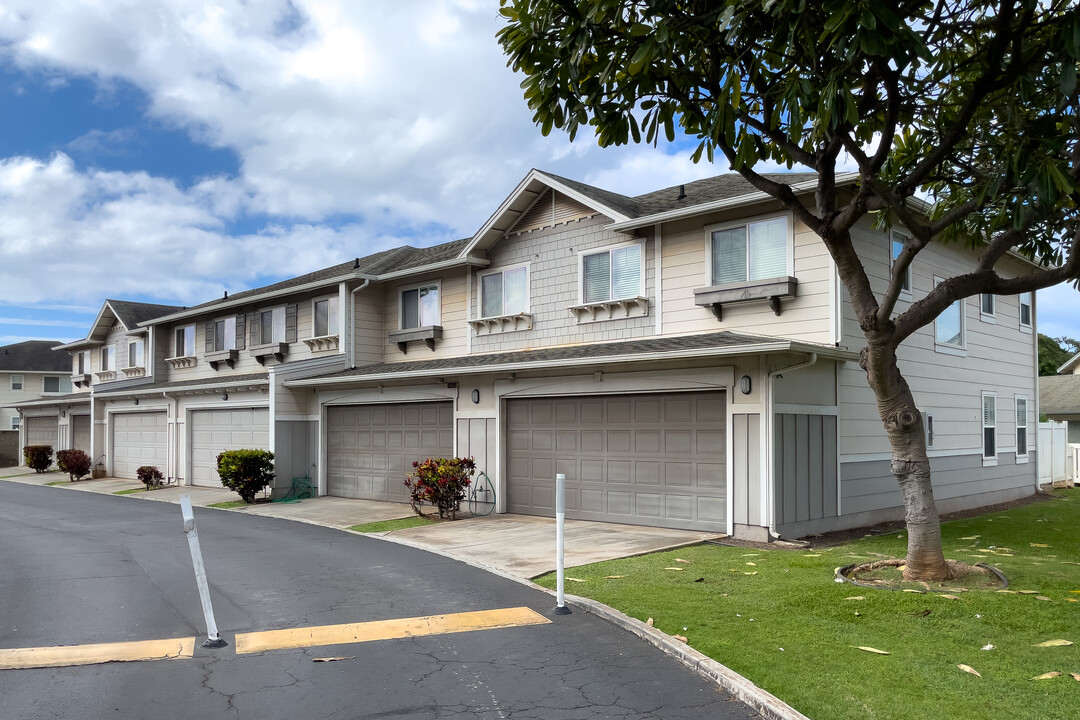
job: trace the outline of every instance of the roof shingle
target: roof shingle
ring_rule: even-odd
[[[0,348],[0,371],[28,371],[71,372],[72,362],[70,357],[65,351],[56,351],[51,349],[61,344],[60,341],[25,341]]]

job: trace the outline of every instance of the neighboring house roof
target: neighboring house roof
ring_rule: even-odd
[[[1065,375],[1073,373],[1080,369],[1080,353],[1077,353],[1065,363],[1057,370],[1058,374]]]
[[[70,372],[72,366],[70,357],[65,353],[54,350],[60,341],[27,341],[0,347],[0,371],[8,371],[12,372],[25,371]]]
[[[1080,375],[1039,376],[1038,383],[1040,401],[1039,412],[1049,416],[1062,415],[1080,415]]]
[[[376,253],[271,284],[239,292],[190,307],[176,308],[177,312],[154,318],[154,322],[166,322],[195,316],[217,308],[223,309],[304,289],[311,289],[352,279],[386,280],[398,276],[422,271],[426,268],[437,268],[446,263],[461,264],[460,252],[469,239],[462,239],[424,248],[403,246]]]
[[[421,361],[372,364],[308,378],[286,381],[288,386],[311,386],[336,383],[349,380],[360,381],[406,377],[428,376],[460,371],[492,373],[529,369],[542,369],[630,362],[636,362],[770,352],[815,352],[842,359],[857,359],[858,353],[781,338],[737,334],[726,331],[699,335],[653,338],[607,343],[593,343],[528,350],[460,356]]]

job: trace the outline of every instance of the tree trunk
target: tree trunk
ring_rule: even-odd
[[[904,576],[906,580],[939,581],[949,579],[951,573],[944,557],[940,532],[940,524],[932,489],[930,464],[927,454],[922,420],[909,387],[899,370],[895,350],[886,334],[867,333],[868,345],[863,349],[860,363],[867,374],[868,381],[875,395],[880,416],[891,445],[891,471],[898,481],[905,508],[908,537],[908,553]]]

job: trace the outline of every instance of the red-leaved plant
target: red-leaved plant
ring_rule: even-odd
[[[429,458],[421,462],[412,462],[414,470],[403,482],[410,492],[410,505],[419,516],[423,517],[422,504],[427,503],[438,508],[440,518],[455,519],[461,502],[466,496],[466,490],[470,485],[476,466],[473,458],[445,458],[433,459]]]

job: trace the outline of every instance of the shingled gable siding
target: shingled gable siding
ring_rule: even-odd
[[[635,238],[603,229],[612,220],[598,216],[505,238],[491,249],[491,270],[530,263],[530,311],[533,317],[533,329],[489,334],[484,331],[472,338],[472,352],[505,351],[583,342],[625,340],[653,335],[655,325],[651,300],[649,315],[579,323],[567,308],[580,304],[579,252],[629,242]],[[645,297],[653,297],[655,267],[652,241],[644,240],[645,260]],[[479,282],[474,275],[470,317],[479,317]]]
[[[518,221],[511,229],[509,234],[521,233],[553,226],[557,224],[579,219],[595,214],[592,209],[556,191],[549,189],[542,194],[533,205]]]
[[[782,299],[782,313],[778,318],[765,300],[723,306],[723,322],[718,321],[709,309],[695,305],[694,289],[708,286],[706,244],[709,240],[706,226],[777,212],[775,208],[755,207],[665,224],[662,228],[663,263],[663,328],[665,335],[723,330],[781,337],[820,343],[832,343],[832,267],[828,252],[818,237],[801,223],[794,224],[794,275],[798,281],[797,297]]]
[[[1014,395],[1025,395],[1032,409],[1036,394],[1033,335],[1019,330],[1017,297],[997,296],[995,323],[981,322],[978,297],[964,301],[966,351],[963,356],[935,351],[933,324],[914,333],[898,350],[900,364],[920,410],[934,414],[934,447],[929,452],[935,474],[935,497],[950,500],[951,508],[972,507],[997,501],[989,498],[1031,494],[1035,487],[1035,443],[1029,440],[1031,455],[1028,463],[1015,463]],[[843,515],[894,507],[900,502],[896,484],[888,469],[889,445],[864,373],[855,362],[842,363],[838,373],[838,392],[841,401],[839,423],[842,486]],[[922,299],[933,286],[934,276],[947,277],[970,267],[973,262],[961,247],[932,245],[922,252],[912,266],[913,298]],[[885,235],[859,224],[854,234],[856,247],[868,270],[874,292],[881,293],[887,281],[888,259]],[[999,405],[997,436],[999,454],[997,467],[981,467],[981,392],[996,392]],[[865,343],[845,292],[841,291],[843,346],[857,351]],[[901,300],[896,311],[905,310],[909,301]],[[1029,412],[1029,428],[1034,426],[1033,415]]]

